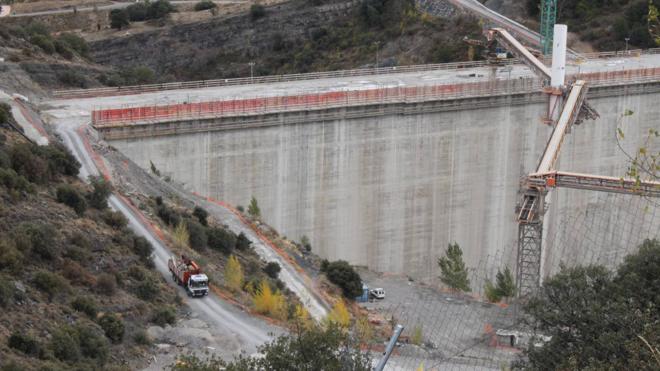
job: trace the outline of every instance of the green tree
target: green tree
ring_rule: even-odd
[[[87,207],[87,203],[82,195],[78,191],[77,189],[69,185],[65,184],[57,187],[57,201],[65,204],[73,209],[79,216],[83,215]]]
[[[341,288],[345,297],[352,300],[361,295],[362,293],[362,281],[360,276],[348,262],[342,260],[322,264],[322,270],[331,282],[335,284]]]
[[[257,202],[256,198],[253,196],[250,201],[250,203],[248,207],[248,214],[253,218],[258,218],[261,216],[260,209]]]
[[[237,243],[237,236],[232,232],[224,228],[211,227],[207,229],[208,241],[208,246],[213,249],[219,250],[226,255],[230,255],[235,247]]]
[[[122,9],[113,9],[109,15],[111,28],[120,30],[130,24],[128,15],[126,11]]]
[[[202,361],[192,355],[182,357],[170,367],[171,370],[182,371],[206,371],[217,370],[224,366],[229,371],[270,370],[313,370],[342,371],[366,371],[372,369],[368,353],[364,353],[352,342],[348,333],[338,326],[332,324],[324,327],[315,325],[297,327],[289,334],[282,335],[273,341],[262,346],[257,350],[263,357],[248,357],[242,356],[225,366],[223,361],[215,359],[208,361]]]
[[[466,267],[462,257],[463,254],[461,249],[457,243],[449,244],[445,255],[437,260],[441,270],[441,281],[452,289],[467,292],[471,292],[470,283]]]
[[[208,216],[208,212],[204,209],[198,206],[195,206],[195,207],[192,214],[198,219],[199,223],[203,225],[204,226],[208,226],[207,218]]]
[[[511,297],[515,296],[516,288],[513,277],[512,273],[507,265],[502,273],[499,269],[496,277],[497,289],[501,297]]]
[[[107,200],[110,195],[112,191],[112,187],[110,183],[100,176],[93,177],[88,178],[93,188],[93,190],[87,195],[87,199],[91,207],[101,210],[108,208]]]
[[[645,370],[657,369],[658,363],[646,342],[657,345],[660,340],[660,302],[658,279],[660,275],[660,240],[647,240],[639,247],[639,251],[629,256],[615,273],[597,265],[571,268],[562,267],[560,272],[546,281],[537,296],[529,301],[524,309],[532,318],[534,326],[543,334],[551,336],[551,340],[541,347],[530,347],[523,362],[523,368],[531,370],[564,369],[611,370],[636,369]]]
[[[123,339],[125,331],[124,324],[121,318],[116,315],[111,313],[107,313],[102,317],[98,321],[106,336],[114,343],[120,343]]]

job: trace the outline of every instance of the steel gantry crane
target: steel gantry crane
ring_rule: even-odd
[[[540,39],[541,48],[543,55],[549,55],[552,51],[554,35],[554,26],[556,22],[557,4],[557,0],[542,0],[541,4]]]
[[[551,124],[554,128],[535,171],[522,179],[520,189],[522,196],[516,209],[518,226],[517,275],[518,296],[524,297],[532,293],[540,286],[542,277],[543,236],[543,219],[546,209],[545,199],[548,191],[556,187],[560,187],[654,197],[660,197],[660,182],[646,181],[558,171],[556,165],[562,144],[566,135],[572,127],[585,119],[594,119],[598,117],[598,113],[588,105],[585,99],[588,90],[587,81],[578,80],[565,86],[566,40],[567,31],[565,25],[555,25],[552,68],[548,68],[511,35],[505,29],[497,28],[489,30],[489,39],[495,39],[544,79],[544,91],[549,94],[548,116],[545,122]]]

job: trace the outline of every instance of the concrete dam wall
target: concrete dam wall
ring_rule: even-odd
[[[540,122],[546,108],[544,99],[534,99],[524,104],[512,104],[510,96],[496,106],[474,109],[475,105],[465,104],[458,109],[357,118],[342,118],[186,134],[114,140],[110,143],[147,170],[151,160],[158,169],[196,192],[238,205],[247,205],[252,195],[258,200],[264,220],[290,238],[297,240],[304,234],[310,238],[314,252],[329,259],[342,259],[383,272],[403,273],[420,280],[433,281],[439,274],[437,262],[449,242],[458,242],[463,249],[468,267],[475,269],[492,257],[499,257],[489,271],[504,263],[514,266],[518,231],[514,213],[520,177],[534,169],[553,129]],[[603,97],[591,96],[589,100],[602,116],[599,120],[586,122],[574,128],[565,141],[559,163],[561,170],[617,176],[624,176],[627,164],[615,141],[617,121],[626,108],[635,111],[623,124],[625,134],[624,147],[632,152],[642,143],[649,128],[660,128],[660,93]],[[571,214],[592,209],[598,195],[593,192],[560,189],[552,192],[550,212],[546,219],[547,232],[555,237],[547,239],[548,257],[557,262],[563,258],[551,245],[575,238],[574,231],[562,224]],[[626,235],[617,232],[617,218],[613,217],[594,226],[595,232],[612,237],[606,241],[612,244],[636,244],[649,234],[631,229]],[[657,218],[643,227],[657,234]],[[614,204],[609,212],[616,213],[618,207]]]

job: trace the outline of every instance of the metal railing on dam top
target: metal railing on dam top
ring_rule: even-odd
[[[400,87],[330,92],[314,94],[262,97],[167,105],[146,106],[96,110],[92,111],[92,124],[99,129],[162,122],[250,115],[307,110],[315,110],[368,105],[425,102],[429,101],[503,95],[509,95],[538,92],[542,87],[542,81],[536,78],[522,78],[518,79],[487,81],[458,84],[430,85],[413,87]],[[627,70],[580,74],[579,78],[589,81],[590,86],[607,86],[653,82],[660,81],[660,68]],[[567,79],[576,79],[577,75],[569,75]]]
[[[68,90],[52,91],[53,97],[64,99],[105,96],[128,95],[169,90],[194,89],[255,84],[260,84],[319,79],[392,74],[446,70],[455,70],[490,66],[487,61],[475,61],[473,62],[461,62],[437,64],[385,67],[308,73],[222,79],[178,82],[157,84]],[[608,52],[584,54],[583,56],[588,59],[594,59],[653,54],[660,54],[660,48],[641,50],[631,50],[624,52]],[[503,61],[504,64],[514,64],[518,62],[514,59]]]

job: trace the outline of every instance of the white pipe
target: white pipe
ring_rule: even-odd
[[[557,24],[554,27],[554,34],[552,58],[551,79],[551,86],[554,88],[560,88],[565,84],[567,35],[567,25]]]

